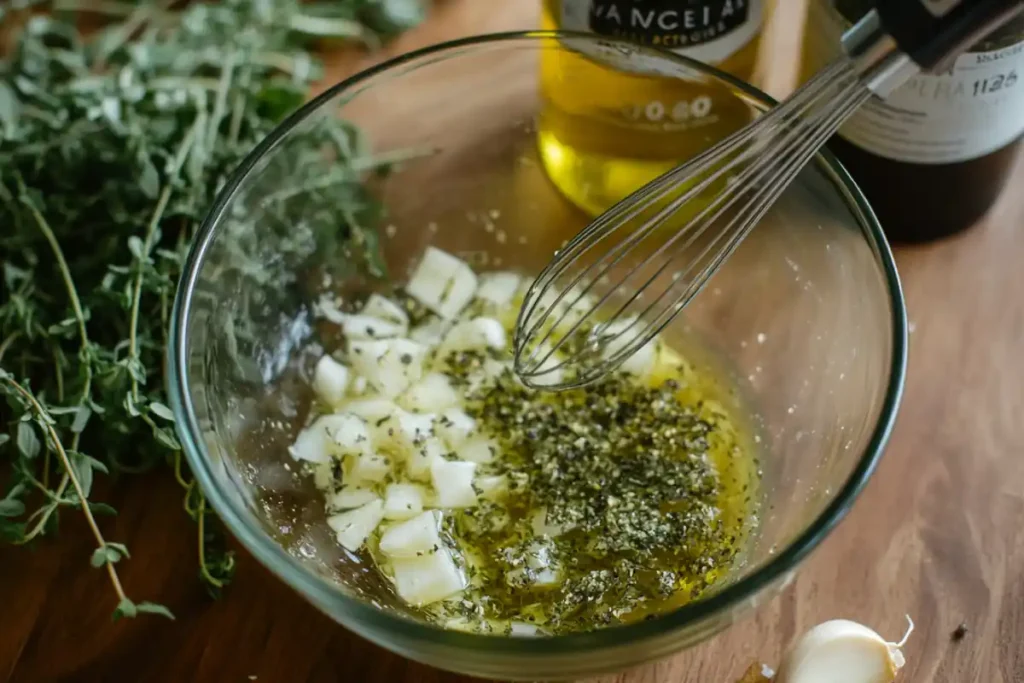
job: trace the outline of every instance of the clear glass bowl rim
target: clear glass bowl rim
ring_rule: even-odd
[[[503,43],[534,43],[564,37],[650,51],[716,79],[770,107],[778,102],[756,88],[711,66],[659,48],[639,48],[633,44],[579,32],[563,31],[517,31],[478,35],[440,43],[394,57],[340,81],[292,113],[249,153],[216,197],[191,246],[180,278],[171,316],[168,352],[168,394],[182,446],[193,472],[207,498],[233,535],[268,569],[320,608],[332,604],[331,616],[341,613],[341,623],[368,623],[380,630],[414,641],[443,642],[447,647],[513,655],[582,653],[654,638],[699,623],[753,596],[794,570],[847,514],[877,466],[892,430],[904,388],[907,360],[907,324],[904,300],[893,256],[875,214],[849,174],[826,148],[819,151],[824,170],[868,229],[866,236],[884,272],[892,313],[893,348],[887,388],[879,416],[866,449],[851,474],[819,517],[787,547],[778,551],[770,562],[714,595],[646,621],[585,632],[538,638],[499,637],[448,630],[381,610],[345,594],[311,572],[235,509],[211,469],[196,416],[189,400],[191,389],[187,371],[188,327],[194,288],[221,218],[242,182],[293,128],[348,91],[393,68],[428,58],[438,59],[464,55],[464,49]]]

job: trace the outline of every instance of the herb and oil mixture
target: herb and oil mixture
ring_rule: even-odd
[[[403,292],[388,298],[375,293],[350,314],[329,303],[322,312],[342,327],[348,345],[318,362],[312,384],[322,411],[295,440],[292,457],[309,462],[327,503],[328,521],[342,546],[376,564],[400,598],[435,622],[461,630],[525,635],[575,632],[644,618],[694,600],[730,572],[756,521],[757,461],[740,416],[727,400],[721,376],[692,364],[657,339],[605,381],[569,392],[543,392],[524,387],[513,373],[509,340],[525,282],[513,272],[478,275],[452,255],[430,248]]]
[[[485,430],[497,436],[506,450],[498,468],[521,483],[504,501],[468,509],[455,515],[453,536],[467,546],[479,564],[470,567],[478,576],[464,615],[483,619],[524,620],[552,632],[575,631],[637,619],[690,601],[723,576],[741,550],[753,512],[752,463],[728,414],[712,402],[700,402],[702,380],[680,359],[661,359],[646,383],[620,375],[589,388],[539,397],[506,373],[473,407]],[[539,543],[561,575],[555,585],[539,585],[534,547]]]

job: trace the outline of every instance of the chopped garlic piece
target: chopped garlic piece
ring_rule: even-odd
[[[545,359],[540,365],[531,379],[531,383],[535,386],[548,386],[557,384],[561,382],[564,376],[564,370],[561,366],[563,362],[559,357],[557,352],[552,353],[552,347],[546,343],[539,344],[534,355],[536,359]]]
[[[403,520],[411,518],[421,513],[424,507],[424,490],[415,484],[397,483],[388,485],[385,491],[384,506],[385,518],[392,520]]]
[[[417,557],[440,549],[444,546],[439,534],[442,514],[438,511],[425,511],[405,521],[389,526],[380,537],[379,550],[390,557]]]
[[[433,247],[428,247],[422,259],[405,288],[406,292],[424,305],[444,318],[453,318],[468,304],[476,291],[477,279],[471,268],[464,262],[448,253]]]
[[[452,353],[467,351],[481,351],[489,349],[505,349],[507,342],[507,336],[503,326],[499,321],[492,318],[479,317],[456,324],[445,336],[438,348],[437,357],[443,361],[448,359]]]
[[[398,406],[393,402],[387,399],[375,398],[368,398],[350,402],[344,406],[345,412],[359,416],[369,423],[373,424],[382,419],[390,416],[399,410]]]
[[[476,292],[476,297],[488,303],[493,309],[500,311],[511,304],[517,293],[521,283],[520,276],[512,272],[495,272],[481,275],[479,279],[479,286]]]
[[[370,295],[360,311],[362,315],[380,319],[399,326],[403,328],[400,334],[404,335],[408,329],[409,321],[408,315],[404,309],[398,304],[384,296],[376,293]]]
[[[546,536],[553,538],[557,537],[574,528],[570,523],[560,525],[549,523],[546,508],[540,508],[534,512],[531,521],[532,529],[535,535],[539,537]]]
[[[383,502],[379,498],[358,508],[332,516],[327,518],[327,523],[336,533],[339,543],[348,550],[355,552],[361,548],[366,539],[374,530],[383,519]]]
[[[349,340],[375,340],[394,338],[405,334],[406,327],[400,324],[362,314],[348,315],[342,325],[343,332]]]
[[[327,505],[328,509],[342,511],[360,507],[377,499],[380,497],[371,489],[367,488],[362,488],[352,485],[345,485],[329,499]]]
[[[419,343],[425,346],[432,347],[440,343],[446,333],[451,326],[450,322],[438,317],[433,317],[410,331],[409,338],[413,341]]]
[[[432,485],[436,494],[436,503],[439,508],[461,508],[473,506],[477,503],[477,496],[473,486],[473,479],[477,464],[470,462],[457,462],[442,460],[433,461],[430,469]]]
[[[581,296],[579,288],[570,288],[559,300],[559,291],[555,288],[547,288],[537,301],[533,310],[535,315],[542,311],[550,311],[548,320],[553,326],[556,322],[559,330],[567,332],[573,325],[582,320],[594,306],[594,300],[588,296]],[[528,280],[524,282],[523,293],[524,297],[532,282]]]
[[[410,387],[399,399],[400,405],[405,409],[420,413],[437,412],[459,405],[460,395],[452,385],[447,376],[437,372],[427,374],[418,382]]]
[[[329,459],[327,461],[314,463],[312,467],[314,484],[317,489],[324,491],[332,489],[335,485],[334,478],[334,461]]]
[[[543,634],[537,625],[522,622],[511,621],[513,622],[509,622],[509,635],[516,637],[535,637]]]
[[[526,622],[512,621],[505,622],[494,620],[480,620],[463,617],[456,617],[445,621],[445,628],[467,632],[506,635],[514,637],[536,637],[544,633],[538,626]]]
[[[392,560],[392,571],[397,592],[402,599],[414,606],[424,606],[453,596],[462,591],[467,585],[465,577],[455,562],[450,551],[445,547],[420,557],[396,559]]]
[[[430,437],[416,445],[412,452],[406,456],[406,471],[409,477],[416,480],[429,480],[431,468],[434,462],[444,459],[446,448],[440,440],[434,437]]]
[[[527,565],[532,569],[542,569],[552,567],[552,561],[550,556],[551,548],[550,542],[539,540],[531,543],[527,551]]]
[[[426,352],[426,347],[406,339],[393,339],[373,341],[349,341],[349,362],[353,369],[366,378],[375,389],[386,398],[395,398],[421,377],[423,360]]]
[[[489,475],[479,477],[475,480],[474,484],[480,496],[488,500],[499,500],[504,494],[508,492],[508,478],[504,475]]]
[[[347,460],[348,467],[346,473],[347,481],[354,483],[370,483],[383,481],[390,472],[391,463],[385,456],[373,453],[363,453]]]
[[[342,413],[323,417],[326,429],[331,438],[330,447],[334,455],[343,456],[353,454],[360,454],[368,451],[370,444],[370,434],[365,420],[353,414]]]
[[[603,358],[608,359],[638,339],[647,326],[644,321],[639,321],[635,318],[630,318],[610,324],[604,328],[602,336],[607,335],[615,337],[608,340],[602,354]],[[640,378],[646,377],[654,367],[658,352],[656,340],[652,340],[639,348],[620,365],[619,369]]]
[[[325,291],[314,305],[314,314],[317,316],[339,325],[343,323],[346,315],[341,309],[342,301]]]
[[[517,567],[506,574],[506,582],[512,586],[517,586],[530,584],[539,587],[552,586],[558,583],[560,576],[558,567],[551,558],[551,544],[549,539],[540,539],[530,543],[521,559],[525,561],[523,565]]]
[[[349,386],[349,394],[356,397],[364,395],[369,387],[368,381],[362,376],[356,376],[351,382]]]
[[[412,455],[423,442],[434,434],[435,416],[431,414],[417,414],[398,409],[389,416],[378,421],[374,426],[373,443],[376,448],[396,453],[404,458]]]
[[[479,464],[485,464],[493,461],[498,453],[498,445],[493,441],[485,437],[474,437],[462,443],[456,451],[456,455],[460,458],[467,461]]]
[[[318,424],[322,418],[320,418],[311,425],[300,432],[295,441],[288,449],[293,459],[317,463],[330,463],[330,452],[329,443],[331,439],[322,424]]]
[[[315,367],[312,387],[317,398],[333,408],[342,403],[349,385],[350,375],[349,369],[329,355],[324,355],[317,363]]]
[[[443,439],[450,448],[456,449],[476,432],[476,421],[462,410],[454,408],[443,412],[436,422],[435,429],[436,434]]]
[[[313,462],[328,462],[332,455],[342,456],[347,454],[364,452],[369,446],[368,432],[365,424],[358,416],[342,414],[320,416],[310,425],[302,430],[289,450],[293,458]]]
[[[500,361],[489,357],[484,359],[481,367],[468,375],[466,389],[467,394],[473,394],[486,385],[494,382],[499,377],[506,372],[511,372],[513,366],[511,361]]]

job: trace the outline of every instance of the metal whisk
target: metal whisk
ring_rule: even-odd
[[[527,385],[555,390],[587,385],[617,368],[648,343],[691,301],[745,238],[798,173],[850,115],[872,95],[885,96],[921,70],[936,68],[1024,10],[1024,0],[878,0],[875,7],[842,37],[843,56],[824,69],[781,104],[700,155],[652,181],[606,211],[558,251],[528,290],[517,323],[514,344],[516,372]]]

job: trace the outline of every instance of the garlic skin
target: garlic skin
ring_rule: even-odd
[[[892,683],[905,662],[901,649],[914,629],[913,623],[908,616],[909,628],[901,641],[897,643],[888,642],[871,629],[859,623],[841,619],[824,622],[805,633],[788,651],[772,683]]]

